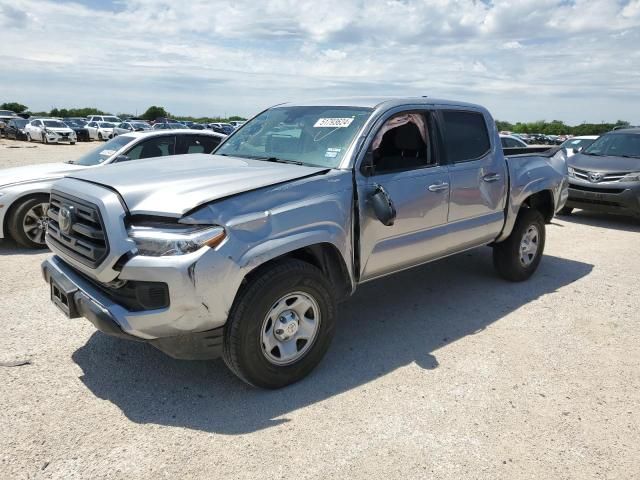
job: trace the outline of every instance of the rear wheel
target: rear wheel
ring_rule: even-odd
[[[49,199],[48,195],[36,195],[20,200],[19,204],[15,206],[9,218],[8,229],[11,236],[20,246],[28,248],[46,248],[45,238],[46,228],[48,220],[47,212],[49,207]]]
[[[32,139],[30,133],[27,133],[26,136],[26,141],[28,142],[32,142]]]
[[[541,260],[544,250],[546,233],[544,219],[539,211],[524,207],[520,212],[510,236],[506,240],[495,245],[493,251],[493,262],[496,269],[501,276],[507,280],[516,282],[528,279],[536,270]]]
[[[561,215],[565,215],[566,216],[571,215],[574,209],[575,208],[569,207],[564,207],[558,212],[560,216]]]
[[[302,379],[319,363],[329,346],[335,330],[336,302],[332,286],[319,269],[305,262],[294,259],[286,259],[260,270],[238,296],[231,311],[225,328],[224,349],[224,362],[241,379],[250,385],[271,389],[283,387]]]
[[[43,132],[42,137],[42,143],[47,144],[48,144],[48,140],[45,134]]]

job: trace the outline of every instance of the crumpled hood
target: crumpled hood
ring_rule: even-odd
[[[76,173],[68,176],[81,180],[103,185],[116,190],[121,196],[131,214],[179,217],[196,207],[208,202],[264,187],[305,177],[326,171],[326,168],[293,165],[241,158],[206,154],[188,154],[183,155],[134,161],[113,165],[109,168]]]
[[[61,178],[70,172],[88,168],[85,166],[62,163],[45,163],[40,164],[17,167],[0,170],[0,186],[18,183]]]
[[[578,153],[570,158],[568,162],[569,166],[583,170],[609,173],[632,172],[640,172],[640,158],[631,158],[615,156],[603,156],[587,155],[582,153]]]

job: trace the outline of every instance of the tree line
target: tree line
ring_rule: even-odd
[[[54,108],[50,111],[34,112],[29,111],[28,106],[15,102],[5,102],[0,105],[0,110],[10,110],[20,114],[39,117],[80,117],[84,118],[91,115],[104,115],[110,114],[94,107],[72,108]],[[200,123],[225,122],[236,120],[247,120],[243,117],[235,115],[227,118],[219,117],[202,117],[180,116],[174,116],[167,112],[165,108],[160,106],[150,106],[141,116],[121,112],[116,115],[121,118],[141,118],[147,120],[154,120],[158,118],[169,118],[179,120],[192,121]]]
[[[509,122],[496,120],[496,124],[499,131],[508,131],[516,133],[539,133],[549,135],[599,135],[611,131],[615,127],[626,127],[630,126],[629,122],[620,120],[614,123],[584,123],[573,126],[568,125],[563,122],[558,120],[554,120],[550,122],[542,120],[533,122],[525,122],[527,123],[518,122],[514,124]]]
[[[567,134],[578,135],[598,135],[611,130],[615,127],[630,126],[629,122],[619,120],[614,123],[584,123],[572,126],[558,120],[549,121],[541,120],[533,122],[521,122],[513,123],[497,120],[496,124],[499,131],[510,131],[516,133],[540,133],[550,135],[563,135]],[[86,117],[90,115],[103,115],[107,113],[93,107],[75,108],[55,108],[48,112],[29,112],[28,107],[16,102],[8,102],[0,104],[0,109],[8,110],[33,116],[70,117]],[[245,120],[244,117],[234,115],[227,118],[219,117],[172,116],[163,106],[150,106],[139,118],[154,120],[158,118],[171,118],[201,123],[224,122],[235,120]],[[119,112],[118,117],[130,118],[136,115]]]

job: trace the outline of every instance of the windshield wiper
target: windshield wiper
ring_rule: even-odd
[[[270,156],[272,157],[250,156],[246,156],[246,158],[248,158],[256,160],[267,161],[277,163],[283,163],[299,165],[300,166],[304,165],[303,162],[291,160],[283,159],[276,157]]]
[[[596,153],[586,152],[580,152],[586,155],[595,156],[604,156],[604,155]]]
[[[623,154],[625,155],[620,155],[621,157],[628,158],[640,158],[640,155],[631,155]]]

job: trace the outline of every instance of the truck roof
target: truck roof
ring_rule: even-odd
[[[284,103],[278,106],[327,106],[364,107],[374,109],[380,107],[391,108],[411,104],[438,105],[464,106],[484,109],[480,105],[464,102],[433,98],[426,96],[411,97],[389,96],[374,97],[358,96],[352,97],[343,97],[312,99],[307,101]]]

